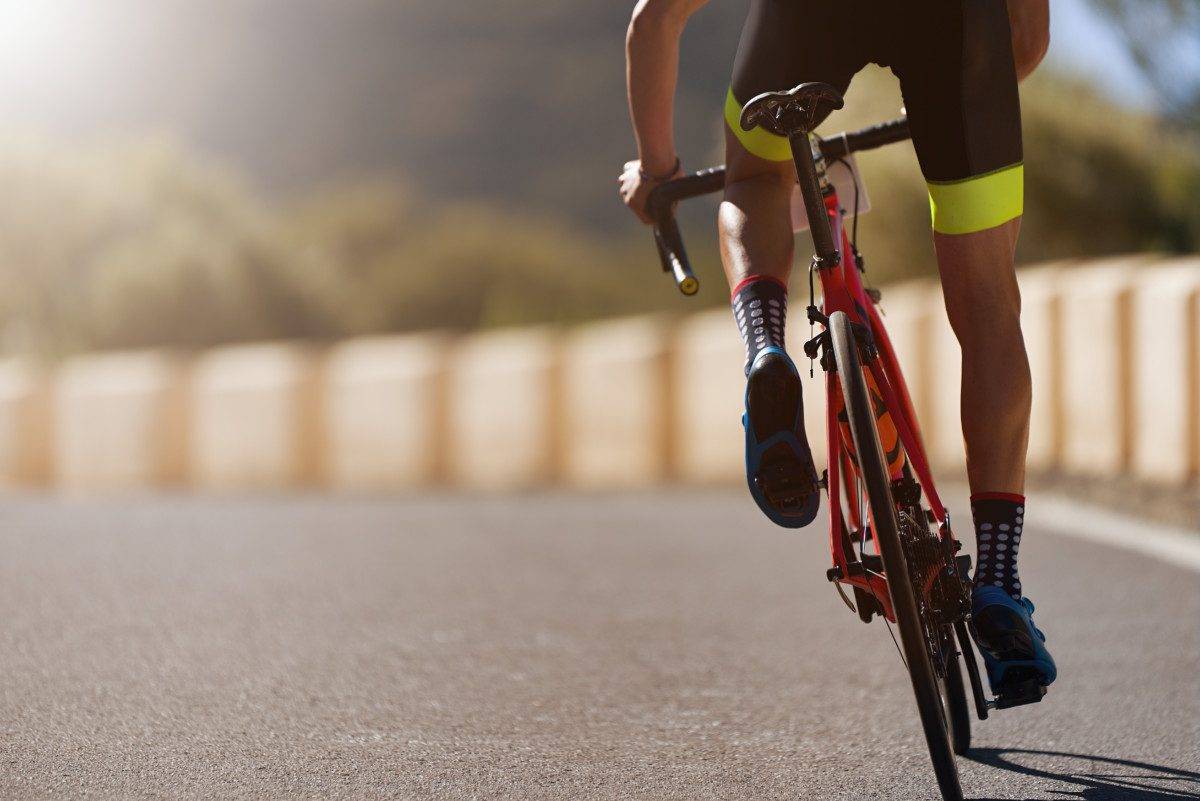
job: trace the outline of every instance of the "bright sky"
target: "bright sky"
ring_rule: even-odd
[[[74,68],[88,69],[122,59],[124,54],[109,47],[125,48],[137,41],[139,27],[157,27],[173,14],[128,14],[136,4],[127,3],[107,6],[111,12],[123,7],[125,14],[104,14],[105,0],[0,0],[0,66],[7,77],[0,77],[5,92],[37,90],[27,84],[18,88],[23,74],[50,77],[50,86],[42,85],[41,90],[53,89],[54,78],[46,75],[48,65],[69,73]],[[1053,0],[1051,59],[1059,64],[1102,81],[1119,99],[1130,102],[1144,102],[1146,88],[1117,39],[1088,7],[1087,0]],[[175,2],[175,10],[185,4]]]
[[[1150,99],[1149,88],[1117,37],[1087,4],[1086,0],[1053,0],[1051,10],[1051,49],[1048,58],[1057,65],[1092,79],[1121,101],[1136,105],[1147,105]]]

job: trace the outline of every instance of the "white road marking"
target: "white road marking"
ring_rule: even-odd
[[[1200,532],[1154,523],[1069,499],[1063,496],[1034,494],[1030,498],[1028,517],[1035,521],[1040,531],[1045,528],[1062,535],[1096,542],[1154,557],[1172,565],[1200,572]]]

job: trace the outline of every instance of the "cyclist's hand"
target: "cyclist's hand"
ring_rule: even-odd
[[[656,178],[643,174],[640,160],[628,161],[624,166],[622,174],[618,177],[619,187],[619,192],[623,201],[643,223],[653,224],[653,220],[649,215],[646,207],[650,192],[658,185],[682,174],[682,167],[677,165],[674,173],[662,178]]]

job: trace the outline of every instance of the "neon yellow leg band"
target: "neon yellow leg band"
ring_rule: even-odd
[[[742,107],[735,97],[731,87],[727,94],[725,105],[725,121],[744,148],[753,155],[768,161],[789,161],[793,158],[787,138],[769,133],[759,126],[748,132],[741,129],[740,120]]]
[[[953,182],[927,182],[934,231],[945,234],[966,234],[993,228],[1022,215],[1023,211],[1023,164],[1017,164],[979,176]]]

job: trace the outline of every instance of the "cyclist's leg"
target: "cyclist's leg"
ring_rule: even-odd
[[[968,479],[973,493],[1002,492],[1019,494],[1024,491],[1025,463],[1031,402],[1031,377],[1020,324],[1020,296],[1015,275],[1013,256],[1020,225],[1019,217],[983,231],[960,234],[934,233],[934,237],[946,306],[951,325],[962,348],[962,425],[967,457]]]
[[[796,176],[787,139],[759,129],[743,132],[737,120],[742,105],[759,93],[787,89],[806,81],[825,81],[845,91],[852,77],[867,61],[854,55],[847,42],[855,42],[847,11],[823,0],[752,0],[737,52],[731,85],[725,104],[725,123],[727,186],[719,216],[723,261],[731,290],[751,275],[771,276],[786,283],[792,266],[792,232],[790,224],[790,199]]]
[[[1005,0],[976,0],[970,3],[942,2],[903,5],[891,23],[905,34],[889,55],[902,84],[915,147],[929,186],[935,241],[948,315],[963,351],[962,417],[979,551],[974,597],[975,619],[993,687],[1003,693],[1014,681],[1047,684],[1057,675],[1055,667],[1031,618],[1032,604],[1023,598],[1015,560],[1024,521],[1024,468],[1030,406],[1030,374],[1020,326],[1020,301],[1013,261],[1022,208],[1023,175],[1019,99]]]
[[[796,177],[792,161],[771,161],[750,153],[727,125],[725,130],[726,148],[726,188],[718,212],[718,226],[722,259],[731,293],[741,283],[751,276],[766,276],[787,284],[792,265],[794,245],[790,214],[790,201]]]
[[[1019,103],[1005,0],[975,0],[969,3],[943,2],[904,4],[893,21],[904,37],[893,44],[893,68],[900,77],[916,151],[929,186],[935,241],[949,319],[963,350],[962,414],[970,483],[974,492],[1022,493],[1030,398],[1029,370],[1020,327],[1020,301],[1013,260],[1022,207],[1023,170]]]
[[[785,351],[783,339],[787,286],[794,254],[789,204],[796,177],[787,140],[758,129],[744,133],[737,122],[742,104],[761,92],[789,88],[804,81],[823,80],[844,89],[858,67],[845,66],[845,48],[838,49],[838,26],[845,24],[831,4],[824,2],[753,0],[741,40],[725,108],[727,187],[717,216],[722,256],[732,295],[733,310],[747,348],[746,437],[746,465],[749,490],[761,509],[772,521],[787,527],[804,526],[815,517],[820,494],[803,424],[799,374]]]

